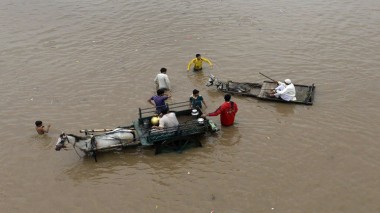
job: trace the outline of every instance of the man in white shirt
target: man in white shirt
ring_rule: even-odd
[[[168,108],[166,108],[161,110],[162,117],[159,120],[159,126],[153,126],[154,129],[163,129],[176,127],[180,124],[179,123],[174,112],[172,112],[168,113]]]
[[[168,77],[166,73],[167,69],[165,68],[161,68],[161,73],[157,74],[157,75],[154,80],[154,82],[155,82],[157,86],[158,84],[158,89],[170,90],[171,89],[170,84],[169,78]]]
[[[272,95],[278,98],[280,98],[286,101],[296,101],[296,92],[295,88],[290,79],[285,79],[284,81],[285,83],[278,81],[278,86],[274,90],[275,93]]]

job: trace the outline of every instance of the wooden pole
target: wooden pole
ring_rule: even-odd
[[[277,83],[277,81],[267,76],[260,72],[258,73],[269,79],[276,83]]]
[[[104,132],[111,131],[114,129],[94,129],[90,130],[84,129],[85,130],[80,130],[80,133],[91,132]]]

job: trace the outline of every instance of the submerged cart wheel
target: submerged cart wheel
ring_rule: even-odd
[[[155,155],[162,153],[161,152],[161,143],[156,143],[155,146]]]

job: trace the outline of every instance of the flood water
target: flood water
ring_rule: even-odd
[[[0,128],[0,212],[7,212],[233,212],[242,213],[261,212],[301,213],[306,212],[380,212],[380,147],[379,143],[380,97],[380,1],[296,0],[275,1],[271,0],[199,0],[187,1],[55,0],[1,0],[0,5]],[[244,97],[232,96],[239,107],[235,126],[221,129],[218,133],[202,138],[203,147],[185,150],[182,154],[168,153],[155,156],[152,149],[139,148],[100,154],[97,162],[72,149],[55,152],[54,147],[60,132],[79,134],[79,129],[110,128],[130,124],[137,116],[139,107],[149,107],[147,100],[155,93],[154,76],[165,66],[172,84],[172,102],[186,101],[194,88],[199,89],[208,105],[207,112],[213,112],[223,101],[223,94],[210,87],[205,86],[209,72],[223,80],[258,82],[266,80],[259,72],[280,80],[290,78],[295,84],[316,84],[315,104],[311,106],[266,102]],[[201,73],[186,72],[187,63],[198,52],[216,64],[212,70],[206,63]],[[35,119],[53,125],[48,135],[38,136],[34,128]],[[212,117],[213,121],[220,126],[219,117]]]

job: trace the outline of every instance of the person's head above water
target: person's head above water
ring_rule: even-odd
[[[193,91],[193,95],[199,95],[199,90],[195,89]]]
[[[157,92],[158,97],[159,96],[163,95],[165,91],[163,90],[165,89],[158,89]]]
[[[226,94],[224,97],[225,101],[228,102],[231,100],[231,95],[230,94]]]
[[[42,121],[38,120],[39,121],[35,121],[35,125],[38,127],[42,126]]]

